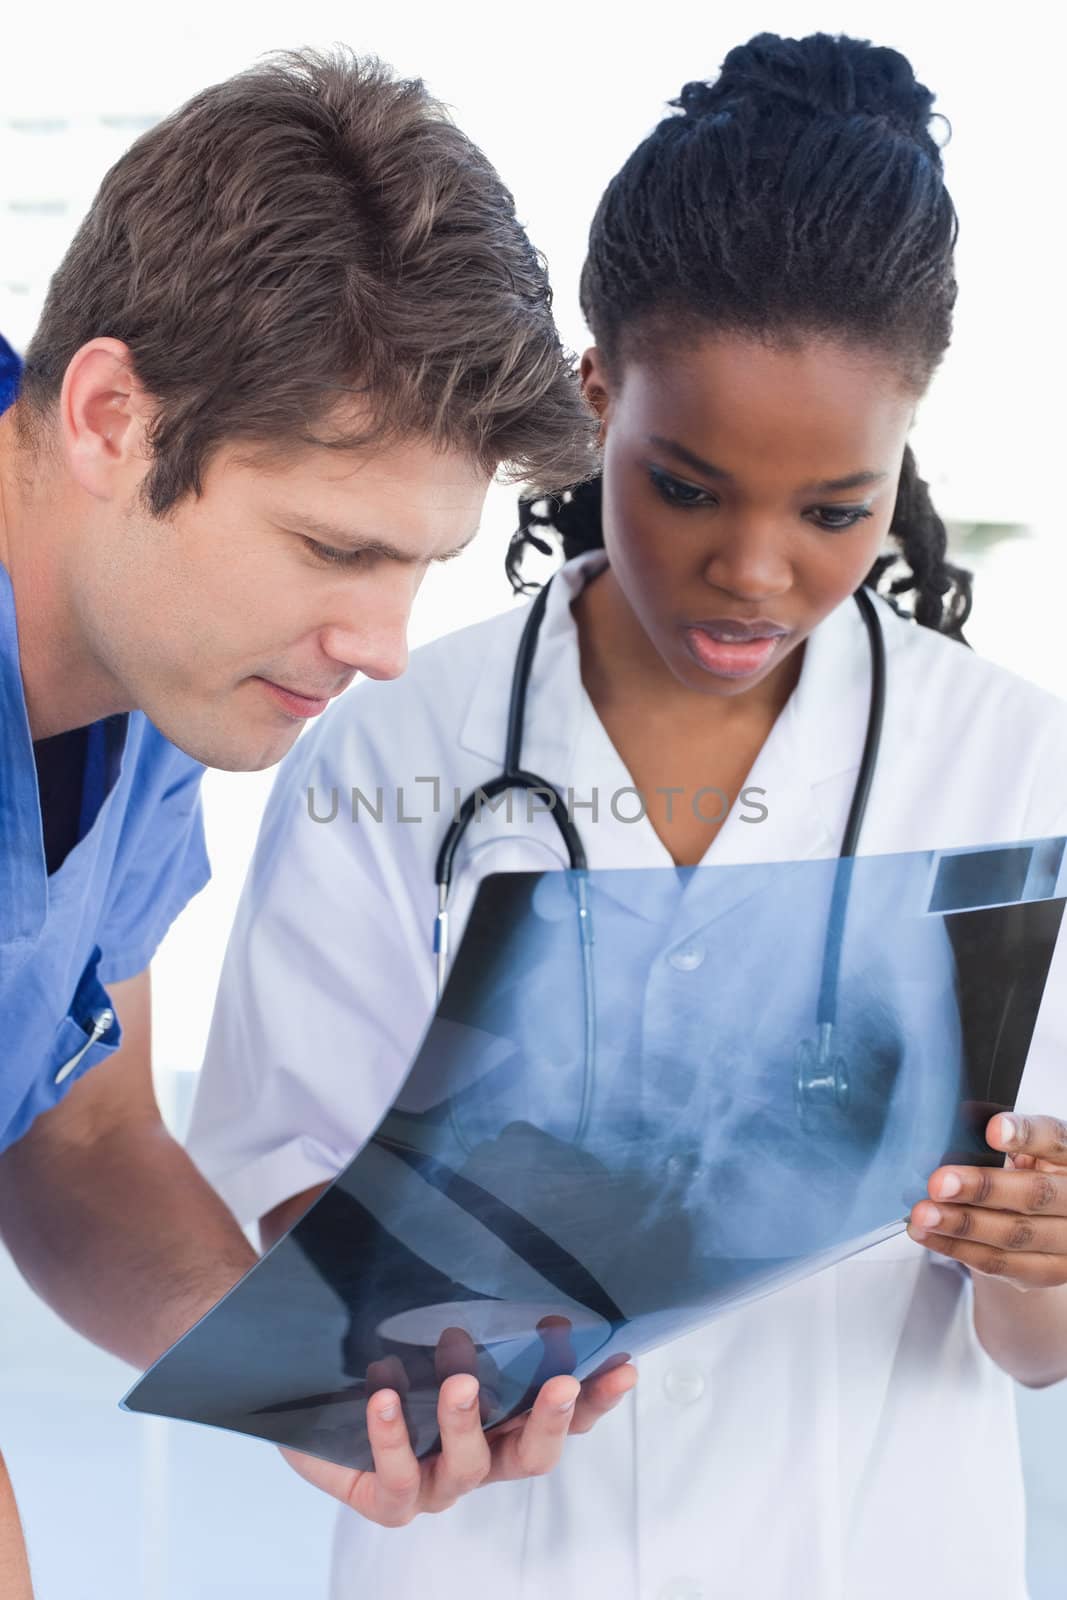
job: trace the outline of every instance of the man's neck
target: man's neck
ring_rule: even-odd
[[[64,557],[72,539],[80,534],[78,509],[69,494],[64,494],[59,471],[42,448],[40,461],[31,461],[28,447],[18,438],[13,409],[0,416],[0,564],[6,569],[13,589],[22,683],[32,740],[36,741],[132,708],[123,702],[122,691],[94,656],[79,624]]]

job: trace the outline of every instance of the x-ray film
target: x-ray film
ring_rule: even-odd
[[[1064,839],[968,850],[740,866],[502,874],[483,881],[443,996],[393,1107],[365,1146],[295,1227],[134,1386],[126,1408],[235,1429],[354,1467],[371,1467],[364,1410],[375,1388],[399,1388],[417,1454],[437,1447],[436,1400],[442,1375],[460,1369],[479,1375],[487,1428],[524,1410],[546,1378],[564,1372],[583,1378],[897,1232],[941,1161],[1000,1164],[982,1136],[990,1114],[1014,1105],[1064,907]]]

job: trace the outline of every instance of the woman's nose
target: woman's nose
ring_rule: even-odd
[[[734,598],[753,603],[782,596],[792,585],[792,567],[787,536],[782,529],[780,519],[751,516],[735,516],[727,526],[723,520],[717,524],[715,544],[705,563],[704,576],[709,585],[730,594]]]

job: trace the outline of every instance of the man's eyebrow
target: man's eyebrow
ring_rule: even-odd
[[[435,558],[438,561],[448,561],[456,558],[463,554],[476,537],[480,529],[480,523],[459,545]]]
[[[417,565],[423,557],[401,549],[379,537],[364,535],[353,529],[341,527],[301,513],[295,513],[275,519],[276,524],[285,531],[300,533],[329,546],[356,553],[362,553],[408,565]],[[480,530],[476,527],[459,546],[433,558],[438,561],[450,560],[461,555]]]
[[[706,477],[726,482],[734,482],[733,477],[728,471],[701,457],[678,442],[651,434],[647,442]],[[871,486],[886,479],[889,475],[886,471],[864,470],[833,479],[822,480],[801,486],[801,492],[834,492]]]

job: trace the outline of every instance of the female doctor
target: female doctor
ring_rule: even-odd
[[[945,535],[906,441],[916,406],[950,340],[956,219],[929,124],[932,98],[900,54],[846,38],[762,36],[730,52],[716,82],[691,82],[608,187],[592,225],[581,300],[596,341],[580,364],[585,394],[601,418],[602,473],[544,511],[568,558],[550,588],[531,675],[520,764],[570,792],[591,868],[835,857],[839,850],[861,762],[872,683],[868,631],[852,594],[866,585],[885,646],[887,697],[880,755],[858,846],[860,853],[915,851],[1037,837],[1067,830],[1067,715],[1058,701],[974,655],[958,637],[971,605],[968,577],[945,562]],[[396,1535],[341,1513],[332,1594],[575,1600],[880,1600],[1025,1596],[1022,1499],[1011,1378],[1039,1386],[1067,1376],[1067,1129],[1041,1112],[1063,1105],[1063,972],[1054,965],[1020,1100],[1035,1115],[992,1119],[986,1137],[1011,1157],[1006,1170],[939,1168],[905,1233],[643,1357],[639,1388],[547,1478],[500,1486]],[[468,794],[500,772],[514,660],[526,613],[511,611],[419,650],[400,683],[364,683],[297,746],[274,790],[229,949],[192,1134],[192,1152],[238,1214],[277,1239],[371,1132],[395,1095],[434,1006],[434,864],[454,789]],[[482,876],[567,864],[553,819],[521,803],[473,822],[456,860],[450,907],[454,948]],[[699,938],[670,953],[657,980],[668,987],[709,981]],[[352,788],[385,795],[381,822],[347,809]]]

